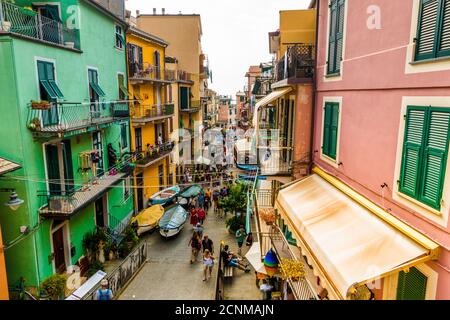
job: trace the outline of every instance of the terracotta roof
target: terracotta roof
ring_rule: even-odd
[[[3,174],[19,169],[21,166],[18,164],[10,161],[3,158],[0,158],[0,175]]]

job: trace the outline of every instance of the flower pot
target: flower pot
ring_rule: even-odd
[[[9,32],[11,27],[11,22],[7,21],[3,21],[1,25],[1,29],[6,32]]]
[[[65,43],[65,47],[73,49],[74,47],[74,42],[65,42],[64,45]]]
[[[49,102],[32,102],[31,107],[36,110],[46,110],[50,109],[51,105]]]

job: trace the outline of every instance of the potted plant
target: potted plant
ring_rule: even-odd
[[[275,209],[273,208],[263,208],[258,210],[258,213],[261,218],[261,219],[265,221],[267,225],[272,225],[275,221],[276,220]]]
[[[247,202],[247,191],[248,187],[241,183],[237,183],[232,185],[227,196],[221,200],[219,200],[224,212],[231,212],[235,214],[238,212],[246,212]]]
[[[39,118],[33,118],[28,125],[28,128],[33,131],[37,131],[41,130],[41,122]]]
[[[41,110],[46,110],[50,109],[51,105],[50,102],[44,100],[42,101],[32,101],[31,104],[32,109]]]
[[[226,221],[227,230],[232,234],[235,234],[238,229],[239,229],[241,225],[245,225],[245,221],[243,216],[237,217],[239,216],[234,216]]]
[[[43,281],[41,285],[41,289],[45,292],[50,300],[60,300],[64,298],[67,279],[66,275],[56,274],[54,274]]]

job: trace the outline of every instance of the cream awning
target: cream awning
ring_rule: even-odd
[[[272,92],[268,95],[263,98],[256,103],[253,115],[253,126],[254,128],[258,128],[258,114],[259,108],[260,108],[267,105],[277,99],[283,96],[293,90],[292,87],[288,87],[280,89],[279,89]]]
[[[21,166],[18,164],[11,161],[7,160],[3,158],[0,158],[0,175],[3,174],[19,169]]]
[[[338,180],[315,167],[314,174],[281,190],[276,201],[276,207],[291,227],[302,250],[302,254],[308,258],[308,262],[314,266],[315,274],[323,280],[324,287],[333,291],[338,298],[346,299],[349,289],[385,276],[436,257],[438,252],[438,245],[372,203]]]
[[[258,242],[254,242],[245,256],[248,262],[252,265],[256,272],[264,274],[267,274],[267,271],[266,271],[263,263],[261,257],[262,257],[260,247],[260,243]]]

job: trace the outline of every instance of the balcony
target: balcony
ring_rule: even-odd
[[[131,114],[133,123],[146,123],[160,120],[168,118],[174,115],[174,103],[167,103],[159,106],[155,105],[150,106],[144,105],[135,105],[131,107]]]
[[[186,84],[193,84],[194,82],[194,78],[192,74],[182,70],[165,70],[166,80],[169,80],[173,82],[180,82]]]
[[[108,172],[90,178],[88,182],[82,185],[74,185],[74,191],[68,191],[53,192],[45,191],[39,191],[38,196],[43,202],[43,204],[39,210],[40,215],[45,218],[50,218],[63,220],[68,219],[97,200],[107,192],[115,185],[119,183],[132,172],[132,168],[130,165],[130,156]]]
[[[47,18],[36,12],[4,1],[0,1],[0,31],[8,32],[21,37],[37,40],[53,45],[55,45],[70,49],[80,50],[79,33],[77,29],[69,29],[61,22]]]
[[[28,129],[32,131],[34,136],[47,137],[52,137],[56,136],[61,137],[87,132],[91,127],[100,128],[121,120],[129,118],[130,114],[129,109],[129,101],[114,101],[86,103],[60,102],[53,102],[51,103],[42,101],[40,102],[33,102],[28,105],[28,116],[27,125]]]
[[[173,80],[169,80],[171,77],[171,70],[167,70],[163,69],[159,66],[152,65],[148,63],[144,63],[141,65],[136,62],[128,62],[129,68],[130,80],[131,84],[137,84],[147,82],[166,84],[170,84]]]
[[[311,82],[314,74],[315,58],[315,46],[308,44],[297,44],[299,45],[289,46],[287,50],[287,54],[281,59],[278,62],[276,68],[276,81],[288,80],[289,83]],[[287,57],[287,64],[285,64],[285,60]]]
[[[149,146],[148,150],[144,151],[137,150],[133,154],[133,160],[136,167],[140,168],[144,168],[148,167],[157,162],[163,159],[171,153],[174,147],[174,145],[171,141],[160,146],[155,145],[153,146]]]
[[[199,100],[192,100],[191,102],[190,100],[189,106],[180,106],[180,112],[191,113],[195,113],[199,111],[201,107],[201,101]]]

